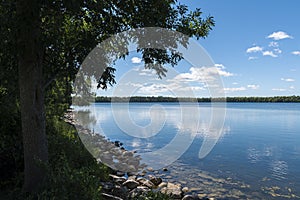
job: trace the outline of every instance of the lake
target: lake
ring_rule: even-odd
[[[165,154],[148,163],[160,163],[165,160],[167,172],[162,173],[158,169],[157,175],[168,181],[177,182],[189,187],[191,193],[223,199],[300,199],[300,104],[294,103],[226,103],[226,114],[222,126],[221,135],[215,134],[211,137],[212,109],[211,103],[130,103],[127,108],[125,103],[98,103],[89,106],[90,114],[90,119],[85,122],[93,131],[101,134],[113,141],[121,141],[125,149],[133,150],[142,155],[163,155],[154,153],[166,148]],[[204,158],[199,159],[199,151],[206,137],[213,138],[215,144]]]

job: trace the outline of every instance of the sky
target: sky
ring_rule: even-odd
[[[299,26],[300,12],[300,0],[194,0],[179,0],[180,3],[188,5],[190,9],[201,8],[204,17],[210,15],[214,17],[216,24],[210,33],[207,38],[196,41],[206,52],[213,61],[215,65],[211,68],[203,66],[194,66],[185,61],[180,62],[174,69],[170,69],[166,77],[159,80],[153,71],[145,70],[140,55],[133,52],[128,55],[126,59],[116,63],[116,77],[117,83],[114,87],[110,87],[105,91],[98,91],[97,94],[103,96],[190,96],[205,97],[214,95],[208,88],[209,83],[198,76],[204,76],[206,80],[217,73],[221,79],[224,92],[226,96],[277,96],[300,95],[300,30]],[[186,90],[189,93],[181,93]]]

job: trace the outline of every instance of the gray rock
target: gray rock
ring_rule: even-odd
[[[187,193],[189,190],[189,188],[187,187],[183,187],[182,190],[182,192]]]
[[[151,167],[149,167],[146,169],[150,172],[153,172],[155,170]]]
[[[184,200],[195,200],[199,198],[194,197],[196,196],[190,195],[186,195],[181,199]]]
[[[116,183],[121,184],[127,180],[126,177],[121,177],[114,175],[110,174],[109,176],[111,180],[112,180]]]
[[[141,177],[136,180],[143,186],[145,186],[151,189],[152,188],[154,188],[154,184],[150,181],[144,178]]]
[[[146,193],[150,191],[151,190],[147,187],[143,186],[138,186],[138,187],[132,190],[129,194],[129,198],[134,198],[141,195]]]
[[[182,194],[181,185],[179,184],[168,183],[167,186],[167,187],[162,188],[161,191],[163,193],[169,195],[173,198],[177,199],[181,199],[182,198]]]
[[[153,175],[149,175],[148,177],[151,182],[156,186],[158,186],[161,182],[162,184],[162,179],[159,177],[157,177]]]
[[[112,190],[112,192],[111,190],[112,195],[120,197],[126,199],[126,197],[128,193],[128,189],[125,187],[120,186],[116,185],[115,186]]]
[[[99,183],[101,184],[103,190],[106,191],[110,191],[114,188],[114,184],[110,182],[103,182]]]
[[[108,194],[104,193],[102,193],[102,195],[103,199],[108,200],[124,200],[122,198]]]
[[[122,184],[122,185],[128,188],[129,189],[133,189],[137,187],[138,185],[139,187],[139,182],[132,180],[128,180],[126,181]]]
[[[134,175],[130,176],[129,175],[128,180],[136,180],[136,176]]]
[[[159,184],[158,187],[159,188],[167,187],[167,183],[165,182],[163,182]]]
[[[171,198],[172,197],[176,199],[181,199],[182,197],[182,192],[178,190],[175,191],[174,190],[171,194]]]
[[[124,172],[118,171],[116,172],[117,176],[124,176],[126,174]]]
[[[127,175],[130,176],[137,176],[139,174],[136,172],[127,172]]]

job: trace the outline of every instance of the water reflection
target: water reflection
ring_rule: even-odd
[[[173,104],[166,104],[167,106],[163,104],[134,104],[132,106],[121,103],[116,103],[112,104],[106,104],[106,106],[100,106],[97,109],[97,103],[89,108],[89,116],[81,116],[78,118],[87,118],[86,120],[79,120],[83,125],[110,138],[110,134],[118,135],[118,139],[125,143],[128,146],[133,148],[138,151],[142,159],[146,165],[151,165],[152,168],[158,169],[170,164],[182,156],[191,145],[195,137],[205,138],[199,153],[199,158],[205,157],[211,150],[225,131],[218,128],[223,126],[222,119],[217,115],[218,109],[215,110],[215,114],[214,121],[211,120],[213,117],[211,108],[200,109],[197,103],[181,104],[183,105]],[[112,129],[102,128],[107,124],[111,124],[111,120],[115,120],[115,126],[120,130],[116,133],[112,133]],[[88,117],[95,120],[97,122],[89,123]]]

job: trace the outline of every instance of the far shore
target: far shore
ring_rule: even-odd
[[[221,97],[217,98],[203,97],[199,98],[191,97],[179,97],[153,96],[143,96],[121,97],[117,97],[99,96],[95,97],[95,101],[96,103],[107,102],[139,102],[143,103],[150,102],[200,102],[198,103],[205,102],[224,102],[245,103],[300,103],[300,96],[294,96],[296,95],[292,96],[285,96],[263,97]]]

